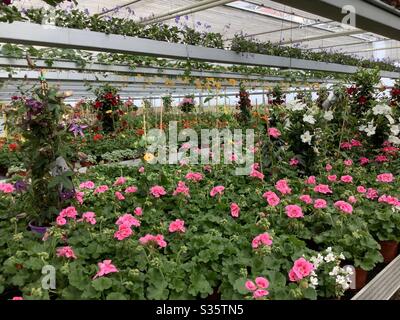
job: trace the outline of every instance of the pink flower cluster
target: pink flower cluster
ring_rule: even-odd
[[[172,233],[177,232],[184,233],[186,230],[184,226],[184,221],[179,219],[176,219],[176,220],[170,223],[169,228],[169,232]]]
[[[291,270],[289,272],[289,280],[293,282],[299,281],[300,280],[310,275],[311,273],[315,268],[313,264],[305,259],[306,258],[300,258],[295,261],[293,266]]]
[[[281,132],[276,128],[272,127],[273,128],[269,128],[268,131],[268,135],[274,138],[277,138],[281,136]]]
[[[224,190],[225,190],[225,187],[223,186],[216,186],[215,188],[214,186],[210,192],[210,196],[213,197],[218,194],[222,195]]]
[[[78,214],[76,209],[72,206],[71,206],[62,210],[59,214],[56,219],[56,224],[60,226],[64,225],[67,223],[67,219],[65,218],[76,219],[77,214]]]
[[[271,246],[273,242],[271,236],[267,233],[263,233],[261,234],[256,236],[252,241],[252,248],[255,249],[259,248],[262,245],[267,246]]]
[[[125,184],[127,180],[125,177],[120,177],[114,182],[114,186],[119,186]]]
[[[258,179],[263,180],[264,178],[264,174],[262,172],[258,171],[259,167],[260,167],[258,163],[256,163],[252,165],[251,168],[250,176]]]
[[[314,208],[319,209],[323,209],[327,207],[327,201],[323,199],[316,199],[314,203]]]
[[[140,227],[140,221],[138,220],[130,214],[127,213],[120,217],[118,219],[116,223],[119,227],[117,231],[115,232],[114,237],[121,241],[130,236],[134,233],[133,232],[131,228],[132,226],[139,227]]]
[[[80,189],[94,189],[95,187],[95,186],[94,182],[90,181],[84,181],[86,182],[82,182],[79,186]]]
[[[104,260],[103,262],[99,262],[98,264],[99,270],[93,278],[94,279],[98,278],[111,273],[115,273],[119,271],[118,270],[112,263],[112,260]]]
[[[347,202],[339,200],[341,201],[335,201],[334,205],[337,209],[347,214],[352,214],[353,208],[351,204]]]
[[[312,204],[313,202],[313,201],[310,195],[301,195],[299,198],[299,200],[307,204]]]
[[[291,192],[292,191],[287,182],[285,179],[283,179],[276,182],[275,187],[280,193],[284,195],[286,194],[290,194]]]
[[[315,176],[311,176],[307,178],[305,182],[305,184],[314,185],[316,184],[316,178]]]
[[[255,299],[259,299],[268,295],[270,293],[266,290],[269,286],[269,282],[266,278],[262,277],[257,277],[255,280],[255,284],[252,280],[247,280],[245,284],[246,289],[253,293],[253,298]]]
[[[203,174],[195,172],[191,172],[187,173],[185,177],[186,179],[194,182],[198,182],[202,180],[203,180]]]
[[[166,195],[166,191],[165,191],[164,187],[156,185],[156,186],[151,187],[150,189],[150,193],[156,198],[160,198],[162,196]]]
[[[383,195],[378,198],[378,202],[385,203],[386,203],[393,206],[400,206],[400,200],[398,198],[388,195]]]
[[[377,182],[380,182],[389,183],[394,181],[394,177],[393,174],[389,173],[382,173],[384,174],[379,174],[376,179]]]
[[[274,207],[278,205],[280,203],[280,199],[275,193],[271,191],[268,191],[263,194],[263,198],[267,201],[269,205]]]
[[[78,220],[78,222],[83,221],[84,221],[93,225],[96,224],[96,216],[94,212],[85,212],[87,213],[83,213],[82,218]]]
[[[99,187],[95,189],[94,194],[100,193],[98,194],[100,194],[105,192],[109,190],[109,187],[106,185],[103,185],[99,186]]]
[[[323,184],[319,184],[314,187],[314,191],[319,193],[326,194],[331,194],[332,192],[332,191],[328,185]]]
[[[79,191],[75,193],[75,198],[77,202],[81,205],[83,204],[84,200],[84,194],[85,196],[84,192]]]
[[[297,158],[294,158],[290,159],[290,163],[289,161],[290,166],[295,167],[299,164],[299,160]]]
[[[15,188],[12,184],[8,183],[0,183],[0,191],[4,193],[13,193],[15,190]]]
[[[125,199],[125,198],[121,192],[117,191],[116,193],[115,191],[115,197],[120,201],[126,200]]]
[[[179,194],[182,194],[186,196],[189,196],[190,189],[189,188],[183,181],[179,181],[177,187],[173,193],[173,196],[175,196]]]
[[[56,253],[57,256],[60,257],[64,257],[70,259],[75,259],[77,258],[73,250],[70,246],[63,246],[65,247],[57,248]]]
[[[340,180],[342,181],[340,182],[348,183],[352,183],[353,181],[353,177],[349,175],[346,175],[342,176]]]
[[[297,205],[289,205],[285,207],[285,209],[286,213],[289,218],[300,218],[304,217],[301,207],[300,207]]]
[[[134,214],[138,216],[139,216],[143,215],[143,211],[141,207],[136,207],[134,210]]]
[[[231,216],[235,218],[239,217],[240,211],[240,207],[235,203],[231,203],[230,208]]]
[[[158,245],[159,247],[163,248],[167,246],[167,242],[164,240],[164,236],[159,234],[155,236],[150,234],[148,234],[139,239],[140,244],[145,245],[149,243],[154,243]]]
[[[132,193],[136,193],[138,189],[136,186],[130,186],[125,189],[125,193],[129,194]]]

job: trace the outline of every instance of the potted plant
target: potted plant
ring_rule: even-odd
[[[97,111],[97,119],[101,122],[103,131],[109,133],[115,131],[121,115],[123,114],[122,108],[123,104],[116,88],[107,84],[94,90],[97,97],[94,103],[93,102],[93,106]]]
[[[179,106],[184,113],[188,113],[193,111],[195,107],[194,98],[194,96],[192,95],[188,95],[180,102]]]
[[[29,218],[29,226],[32,231],[43,234],[48,226],[53,222],[64,202],[73,196],[73,186],[71,180],[73,172],[64,165],[65,169],[57,173],[57,165],[65,162],[66,147],[64,143],[67,133],[67,125],[62,123],[64,108],[63,99],[70,93],[61,93],[55,88],[40,88],[35,90],[30,98],[22,98],[14,105],[17,107],[12,115],[15,125],[21,128],[22,140],[21,153],[30,183],[27,190],[23,195],[24,209]]]

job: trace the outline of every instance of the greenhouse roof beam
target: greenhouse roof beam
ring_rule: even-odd
[[[391,11],[377,5],[377,1],[347,0],[316,0],[312,1],[306,0],[272,0],[285,5],[330,19],[341,22],[348,13],[342,13],[342,8],[349,5],[353,6],[355,9],[355,27],[370,32],[385,36],[391,39],[400,40],[400,22],[399,13],[394,10]]]
[[[349,73],[353,73],[357,72],[358,68],[353,66],[291,58],[258,54],[242,53],[220,49],[208,48],[182,44],[170,43],[153,40],[131,37],[126,37],[119,35],[109,35],[97,32],[82,30],[44,26],[30,23],[16,22],[10,24],[6,23],[0,23],[0,42],[45,46],[49,47],[70,48],[103,52],[126,53],[131,54],[155,56],[176,59],[191,59],[195,60],[231,64],[252,65],[307,70],[315,70],[328,72]],[[390,78],[399,78],[400,73],[382,71],[380,76]]]
[[[155,67],[142,67],[132,68],[127,65],[118,65],[96,64],[96,63],[88,65],[83,68],[77,66],[75,62],[62,60],[54,61],[50,66],[46,64],[46,61],[41,59],[32,60],[37,68],[43,69],[84,71],[107,72],[126,74],[133,74],[148,75],[184,77],[187,75],[184,69],[180,69]],[[264,81],[284,81],[286,77],[278,76],[246,75],[231,72],[191,71],[189,77],[208,78],[216,78],[242,80],[247,80],[263,82]],[[0,67],[27,68],[27,61],[23,59],[0,57]],[[300,78],[295,81],[324,82],[337,82],[333,79],[320,79],[314,78],[300,79]]]
[[[344,36],[348,36],[365,33],[365,31],[361,30],[353,30],[349,31],[332,33],[316,36],[299,39],[290,40],[286,41],[278,42],[276,44],[284,45],[296,43],[306,42],[318,40],[324,40],[324,39],[340,37]]]
[[[119,5],[115,7],[108,10],[106,10],[96,15],[98,16],[102,16],[115,11],[129,6],[136,3],[142,1],[140,0],[134,0],[122,5]]]

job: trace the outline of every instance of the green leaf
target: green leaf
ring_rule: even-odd
[[[315,300],[317,299],[317,293],[315,289],[311,288],[307,288],[303,290],[303,294],[306,299]]]
[[[92,282],[92,286],[98,291],[103,291],[107,289],[111,288],[112,284],[112,280],[108,278],[102,277],[97,279]]]
[[[117,292],[113,292],[113,293],[108,294],[106,298],[106,300],[127,300],[127,297],[122,294]]]

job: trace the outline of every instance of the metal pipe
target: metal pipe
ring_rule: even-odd
[[[318,36],[309,37],[301,39],[291,40],[280,42],[274,43],[276,44],[283,45],[296,43],[312,41],[316,40],[320,40],[344,36],[350,36],[352,35],[365,33],[365,31],[361,30],[351,30],[353,31],[348,31],[342,32],[332,33],[324,35]]]
[[[194,4],[190,5],[186,7],[170,11],[170,12],[141,21],[140,23],[144,25],[161,22],[167,20],[174,18],[178,15],[185,15],[193,13],[218,6],[223,5],[227,3],[232,2],[232,0],[226,0],[214,1],[207,0]]]
[[[129,6],[138,2],[142,0],[136,0],[134,1],[130,1],[130,2],[125,4],[121,6],[117,6],[111,9],[105,11],[96,15],[98,16],[99,16],[99,17],[107,14],[116,10]]]

